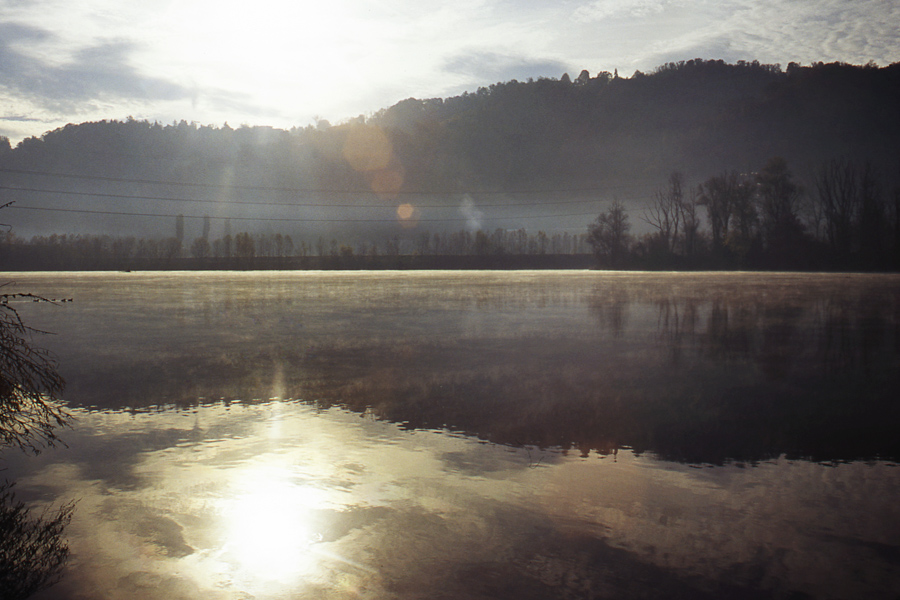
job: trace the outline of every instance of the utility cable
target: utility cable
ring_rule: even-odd
[[[238,185],[192,182],[180,182],[133,178],[121,178],[95,175],[71,174],[0,167],[0,173],[99,181],[119,183],[218,189],[227,190],[234,190],[345,195],[376,195],[369,189],[296,188],[286,187]],[[499,195],[567,194],[608,192],[612,189],[631,187],[620,184],[613,186],[593,186],[578,188],[565,188],[538,190],[511,189],[507,190],[485,190],[481,191],[469,190],[443,191],[398,191],[396,195],[427,196],[441,196],[468,195],[474,196]]]
[[[53,190],[0,185],[0,190],[36,193],[133,200],[162,201],[185,203],[231,204],[242,205],[293,207],[378,208],[392,207],[388,204],[350,204],[328,203],[287,202],[220,199],[207,199],[136,195],[95,192],[83,192],[68,190]],[[585,200],[571,200],[517,203],[478,203],[477,208],[485,207],[514,208],[526,206],[537,206],[567,204],[584,204],[600,202],[600,198]],[[439,204],[416,205],[417,208],[458,208],[458,205]]]
[[[426,222],[464,222],[473,220],[482,221],[515,220],[557,218],[596,216],[596,213],[560,214],[521,216],[494,216],[481,215],[475,219],[468,217],[440,218],[418,218],[414,215],[407,219],[396,217],[382,219],[340,218],[298,218],[252,217],[239,217],[146,213],[137,213],[113,211],[18,206],[14,204],[9,209],[84,214],[142,217],[200,219],[206,218],[220,220],[283,222],[380,222],[384,223],[405,222],[413,223]]]

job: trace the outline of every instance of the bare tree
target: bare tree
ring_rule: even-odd
[[[21,299],[44,300],[31,294],[1,294],[0,299],[0,445],[16,447],[37,454],[43,446],[52,446],[59,441],[55,429],[68,425],[70,415],[63,406],[60,396],[65,382],[57,371],[55,362],[48,351],[31,346],[29,338],[39,331],[25,325],[17,312],[9,303]]]
[[[858,232],[860,257],[863,263],[871,267],[877,265],[881,260],[884,247],[883,240],[887,227],[887,213],[882,194],[881,187],[871,162],[867,161],[860,170],[860,188]]]
[[[657,229],[656,237],[663,251],[667,253],[674,253],[679,239],[679,230],[682,224],[684,196],[683,189],[683,177],[681,173],[675,172],[669,177],[668,188],[664,191],[657,191],[653,200],[644,212],[643,220]]]
[[[190,251],[192,256],[198,259],[205,259],[211,254],[211,246],[207,238],[199,237],[193,241]]]
[[[825,232],[827,240],[836,256],[848,257],[852,250],[853,225],[859,211],[859,188],[856,170],[851,162],[841,159],[834,159],[823,164],[816,173],[814,179],[817,196],[817,203],[821,209],[825,224]]]
[[[699,251],[701,221],[698,209],[699,201],[698,194],[696,190],[692,188],[687,197],[681,204],[680,209],[683,232],[681,242],[683,255],[689,257],[693,256]]]
[[[0,486],[0,598],[7,600],[22,600],[53,585],[58,581],[69,555],[69,548],[62,536],[64,530],[71,520],[75,503],[68,503],[53,511],[45,512],[39,516],[33,516],[23,503],[15,498],[12,489],[14,484],[3,482]]]
[[[60,398],[64,383],[49,352],[32,346],[29,339],[39,331],[25,325],[19,314],[10,303],[19,300],[45,301],[32,294],[13,293],[0,295],[0,447],[13,447],[36,454],[45,446],[53,446],[59,441],[56,430],[69,424],[70,416]],[[68,547],[62,537],[62,532],[70,521],[74,510],[74,503],[62,506],[55,513],[47,512],[36,518],[30,515],[24,503],[17,501],[12,491],[13,483],[3,482],[0,486],[0,598],[12,600],[24,599],[56,583],[68,558]]]
[[[236,256],[240,258],[253,258],[256,254],[256,248],[252,237],[246,232],[236,234],[234,243]]]
[[[731,230],[726,237],[725,244],[741,263],[752,248],[757,237],[758,214],[755,195],[755,187],[753,182],[732,172],[729,176],[728,190],[731,195]]]
[[[178,242],[179,247],[183,246],[184,240],[184,215],[179,213],[176,217],[176,230],[175,237]]]
[[[629,249],[630,241],[630,224],[623,205],[616,198],[608,210],[600,215],[588,228],[588,242],[591,246],[600,264],[612,268],[617,268],[621,266]]]
[[[772,157],[759,172],[756,177],[758,188],[762,226],[769,252],[776,256],[788,257],[793,253],[802,237],[803,229],[798,217],[802,192],[801,188],[794,182],[786,161],[780,157]]]
[[[893,192],[892,202],[888,205],[889,211],[889,217],[891,232],[891,236],[893,247],[892,265],[894,269],[900,268],[900,187],[896,187]]]
[[[732,214],[732,187],[736,182],[736,177],[733,173],[712,177],[700,186],[699,204],[705,206],[711,234],[712,234],[713,251],[721,251],[729,232],[729,225]]]

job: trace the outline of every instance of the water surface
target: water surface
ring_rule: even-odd
[[[46,452],[36,459],[3,453],[21,494],[38,503],[78,497],[78,510],[69,531],[72,559],[64,580],[44,598],[227,598],[356,597],[393,598],[896,597],[900,592],[900,527],[896,389],[900,375],[900,277],[877,275],[414,272],[374,273],[300,273],[16,274],[17,287],[73,303],[20,305],[27,322],[56,334],[39,339],[58,355],[77,423],[65,436],[70,448]]]

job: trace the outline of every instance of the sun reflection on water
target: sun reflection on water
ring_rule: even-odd
[[[297,482],[296,477],[289,469],[276,467],[257,467],[240,480],[235,495],[224,507],[226,541],[221,558],[237,567],[242,576],[271,582],[290,583],[312,576],[316,569],[318,561],[312,546],[323,538],[317,528],[316,513],[325,503],[325,491]]]

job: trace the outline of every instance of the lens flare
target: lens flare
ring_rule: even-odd
[[[382,169],[373,173],[370,179],[370,188],[381,198],[389,199],[395,197],[402,188],[404,181],[404,173],[401,167],[396,168]]]
[[[393,155],[392,144],[381,128],[368,125],[362,125],[350,129],[344,142],[343,151],[344,158],[353,169],[360,172],[369,172],[387,169],[390,165]]]

